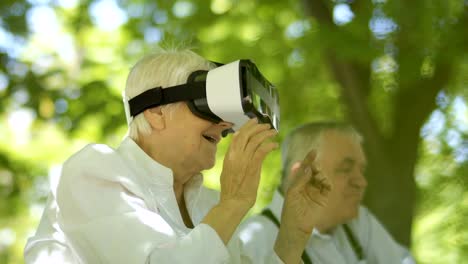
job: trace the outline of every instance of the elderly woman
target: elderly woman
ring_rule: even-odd
[[[255,119],[251,119],[234,134],[225,158],[221,175],[221,193],[203,187],[202,171],[214,167],[217,147],[223,133],[234,125],[225,121],[214,123],[194,115],[184,101],[145,109],[129,123],[128,135],[117,149],[104,145],[93,144],[87,146],[67,160],[63,166],[58,186],[52,190],[53,195],[45,211],[36,235],[28,241],[25,251],[26,263],[52,263],[55,257],[60,261],[76,263],[250,263],[248,257],[244,255],[239,241],[231,238],[242,219],[255,203],[262,163],[266,155],[278,146],[270,140],[278,133],[267,124],[261,124]],[[136,64],[129,74],[125,91],[127,97],[132,98],[155,86],[167,87],[185,83],[190,73],[199,70],[208,70],[216,66],[190,51],[172,51],[159,53],[145,57]],[[302,253],[300,228],[295,223],[280,235],[275,251],[265,262],[275,263],[300,261],[296,255]],[[313,175],[312,158],[296,185],[296,193],[291,191],[294,203],[287,215],[293,218],[304,212],[305,199],[322,194],[304,185]],[[290,241],[298,241],[299,248],[290,248],[296,245]],[[312,212],[314,208],[305,206],[306,210]]]

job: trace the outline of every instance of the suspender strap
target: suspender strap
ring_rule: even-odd
[[[359,260],[363,260],[364,259],[363,250],[361,246],[348,225],[344,223],[343,227],[348,240],[350,243],[352,247],[354,252]],[[275,217],[271,210],[267,208],[262,211],[261,215],[262,215],[267,218],[271,221],[279,228],[280,224],[279,220]],[[303,251],[302,258],[304,264],[312,264],[312,262],[305,250]]]
[[[343,227],[347,237],[350,242],[353,249],[358,259],[358,260],[362,260],[364,257],[362,248],[358,241],[353,234],[350,228],[347,224],[344,224]]]
[[[265,216],[267,218],[275,224],[278,228],[280,227],[280,223],[279,221],[274,215],[271,210],[267,208],[262,211],[261,215]],[[305,264],[312,264],[312,261],[304,249],[304,251],[302,255],[302,259],[304,263]]]
[[[264,216],[273,222],[276,226],[278,228],[280,227],[280,223],[279,221],[274,215],[271,210],[267,208],[268,209],[264,209],[261,214],[262,215]]]
[[[312,261],[304,249],[302,256],[302,261],[303,259],[304,264],[312,264]]]

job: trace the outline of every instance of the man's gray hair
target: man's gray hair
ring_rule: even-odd
[[[146,56],[139,60],[131,70],[128,76],[125,91],[125,96],[130,99],[152,88],[159,87],[164,88],[186,83],[188,76],[193,72],[197,70],[210,70],[216,66],[197,54],[189,50],[162,50]],[[147,135],[151,132],[151,127],[141,112],[130,122],[128,129],[127,136],[137,141],[139,133]],[[170,112],[176,107],[180,106],[180,102],[169,104],[162,107],[169,107]]]
[[[323,133],[330,130],[341,132],[348,134],[354,138],[359,142],[362,142],[362,137],[350,124],[335,122],[316,122],[312,123],[308,123],[295,128],[286,137],[282,144],[282,181],[281,185],[284,185],[285,180],[295,162],[301,162],[312,149],[319,151],[319,149]]]

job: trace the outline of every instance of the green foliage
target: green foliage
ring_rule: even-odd
[[[349,74],[370,84],[359,91],[368,95],[363,102],[383,135],[388,138],[399,130],[398,122],[392,122],[400,111],[399,95],[403,89],[414,111],[423,108],[418,99],[429,92],[419,84],[421,80],[429,80],[441,70],[447,70],[447,81],[442,83],[435,108],[429,108],[427,113],[434,111],[421,132],[418,163],[415,178],[418,188],[417,210],[412,237],[414,242],[413,251],[419,263],[461,263],[468,258],[467,232],[464,224],[468,216],[467,183],[467,141],[468,125],[466,105],[468,80],[466,1],[403,1],[357,1],[350,5],[355,17],[349,22],[331,21],[333,6],[351,1],[251,1],[247,0],[163,1],[120,0],[95,16],[100,4],[115,2],[94,0],[80,1],[22,1],[2,0],[0,7],[0,263],[22,263],[22,252],[25,240],[35,229],[47,194],[49,171],[87,143],[100,141],[116,147],[126,130],[120,95],[129,69],[140,57],[160,47],[189,46],[206,58],[214,61],[227,62],[240,58],[249,58],[256,62],[260,69],[279,89],[281,101],[281,129],[279,141],[295,126],[308,121],[331,119],[349,120],[350,109],[340,81],[329,67],[330,55],[350,63]],[[278,150],[266,159],[257,206],[252,211],[258,211],[267,203],[279,181],[280,155]],[[223,155],[229,143],[229,137],[219,148],[217,166],[205,173],[207,186],[218,188]],[[307,3],[313,3],[325,9],[312,15]],[[40,21],[52,21],[48,25]]]

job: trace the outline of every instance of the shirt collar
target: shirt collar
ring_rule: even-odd
[[[126,137],[117,150],[123,158],[130,163],[130,167],[134,169],[138,181],[143,189],[147,190],[149,196],[143,198],[155,209],[158,208],[163,211],[183,229],[186,229],[179,212],[173,188],[173,173],[171,169],[154,160],[139,147],[133,139]],[[193,212],[199,210],[201,205],[198,202],[203,181],[201,173],[195,175],[186,183],[185,190],[185,199],[189,213],[192,217],[193,222],[201,221]],[[153,201],[157,201],[157,205],[153,205]]]
[[[128,137],[126,137],[122,142],[117,151],[131,163],[132,167],[141,169],[144,173],[145,180],[151,184],[159,185],[172,186],[173,184],[173,173],[171,169],[166,167],[154,160],[140,148],[134,140]]]

